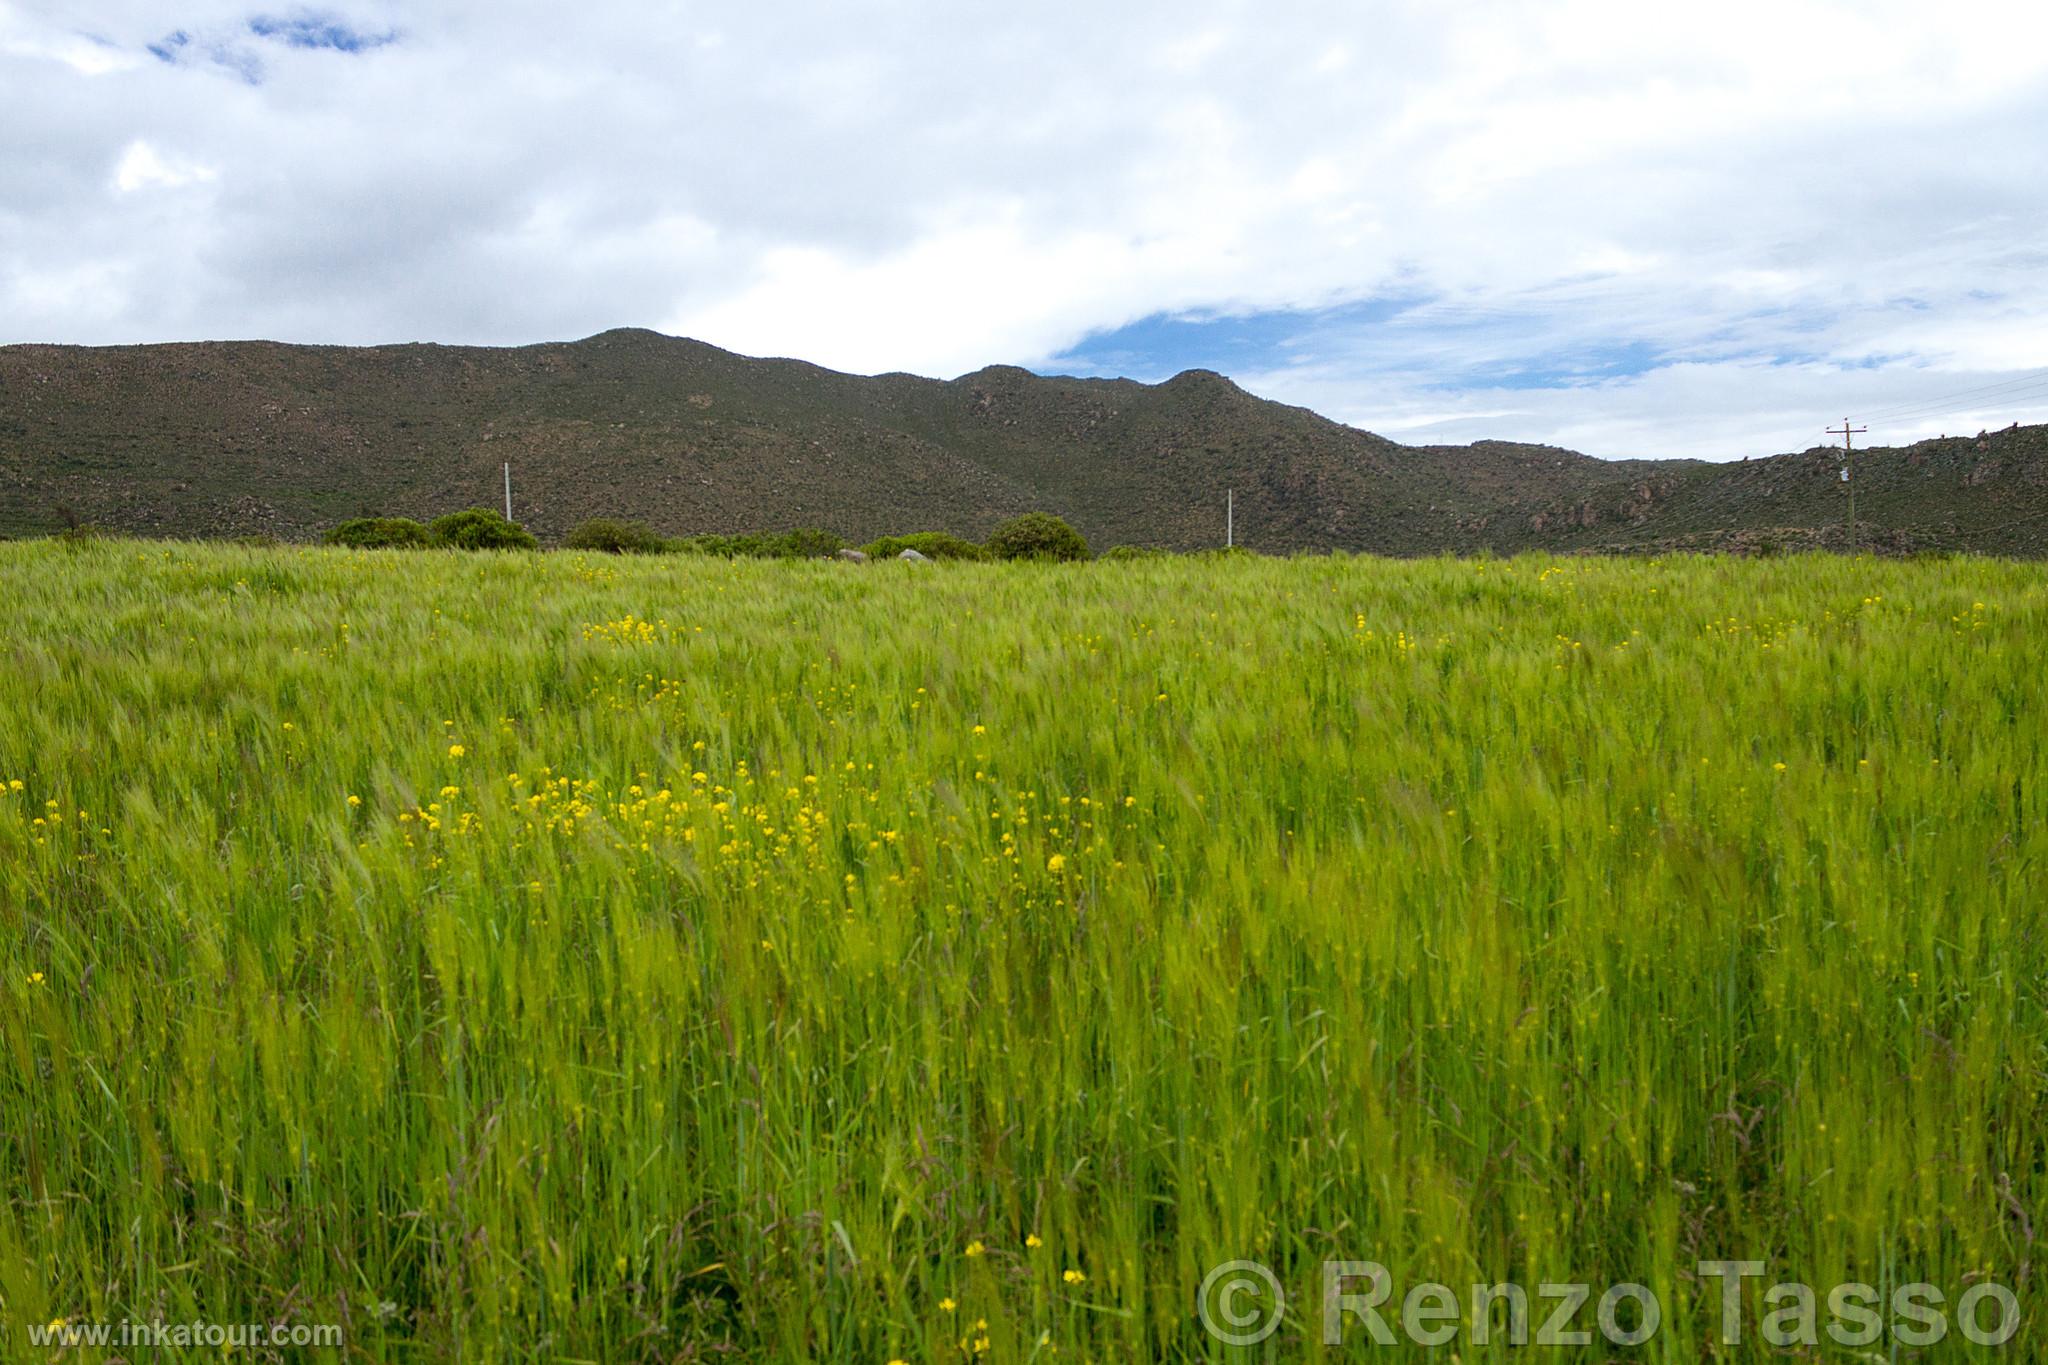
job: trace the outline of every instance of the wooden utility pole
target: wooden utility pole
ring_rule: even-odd
[[[1853,435],[1867,433],[1867,426],[1852,426],[1846,416],[1841,427],[1828,429],[1828,434],[1842,436],[1845,446],[1845,463],[1843,469],[1843,479],[1848,485],[1848,523],[1850,552],[1854,554],[1857,544],[1857,529],[1855,505],[1855,487],[1853,475]]]
[[[509,468],[509,461],[503,465],[504,479],[505,518],[508,522],[512,520],[512,505],[511,484]]]

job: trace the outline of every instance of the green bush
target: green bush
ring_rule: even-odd
[[[837,534],[814,528],[804,528],[777,534],[769,538],[773,547],[769,552],[771,557],[801,558],[830,558],[847,545]]]
[[[945,532],[921,532],[881,537],[862,548],[871,559],[896,558],[906,549],[914,550],[932,560],[987,560],[990,556],[989,551],[979,544]]]
[[[484,508],[471,508],[436,518],[427,528],[435,546],[468,550],[511,549],[538,549],[538,540],[521,525],[507,520],[496,511]]]
[[[1080,533],[1060,517],[1046,512],[1030,512],[1011,519],[998,526],[987,542],[987,548],[995,558],[1007,560],[1048,560],[1067,561],[1087,559],[1090,555],[1089,547]]]
[[[806,558],[830,558],[846,547],[843,539],[830,532],[813,527],[782,532],[721,535],[710,534],[688,537],[676,543],[674,548],[687,552],[710,554],[729,558],[742,557],[791,559]]]
[[[1118,545],[1105,552],[1101,558],[1107,561],[1119,561],[1168,557],[1172,552],[1162,547],[1152,546]]]
[[[324,538],[326,544],[359,548],[402,548],[426,546],[431,538],[427,527],[416,521],[400,517],[359,517],[344,522],[327,531]]]
[[[645,554],[660,553],[668,548],[667,541],[642,522],[599,517],[587,519],[573,529],[563,543],[566,549],[598,551],[617,554],[634,553]]]

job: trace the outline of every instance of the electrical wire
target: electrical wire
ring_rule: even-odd
[[[2002,403],[2025,397],[2034,397],[2036,392],[2048,395],[2048,369],[2030,375],[1920,399],[1862,413],[1862,421],[1893,422],[1943,414],[1986,403]]]

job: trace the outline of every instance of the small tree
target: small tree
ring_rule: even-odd
[[[834,557],[846,544],[837,534],[815,528],[799,528],[787,531],[746,533],[734,535],[701,534],[681,538],[671,543],[670,548],[682,553],[699,553],[734,558],[814,559]]]
[[[589,518],[573,529],[563,543],[566,549],[598,551],[617,554],[634,553],[647,554],[660,553],[668,548],[667,541],[643,523],[610,518]]]
[[[798,528],[768,537],[767,556],[787,558],[831,558],[846,546],[844,540],[835,533],[816,528]]]
[[[485,508],[473,508],[436,518],[427,528],[435,546],[468,550],[505,549],[538,549],[538,540],[520,524],[506,520],[499,512]]]
[[[1048,560],[1063,561],[1082,560],[1090,557],[1090,551],[1084,537],[1062,518],[1046,512],[1030,512],[1011,519],[998,526],[987,542],[987,548],[996,558],[1008,560]]]
[[[914,550],[932,560],[984,560],[990,557],[989,552],[982,546],[945,532],[919,532],[882,537],[862,548],[873,559],[897,558],[903,550]]]
[[[417,548],[429,544],[430,536],[427,527],[409,518],[393,517],[358,517],[343,522],[329,530],[324,537],[326,544],[359,548]]]

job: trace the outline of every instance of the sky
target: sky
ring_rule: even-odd
[[[2048,417],[2048,7],[1986,0],[1725,0],[1711,7],[1624,0],[1379,0],[996,5],[928,0],[699,4],[662,0],[375,0],[310,8],[211,0],[0,0],[0,342],[121,343],[256,337],[299,342],[524,344],[634,325],[848,370],[954,376],[992,363],[1157,381],[1189,367],[1219,370],[1256,393],[1411,442],[1541,440],[1608,457],[1736,458],[1815,446],[1846,415],[1882,444]]]

